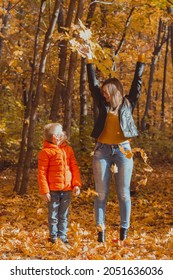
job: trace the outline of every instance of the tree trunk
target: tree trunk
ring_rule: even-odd
[[[171,52],[172,64],[173,66],[173,24],[172,22],[170,29],[171,27],[171,32],[170,30],[171,36],[170,34],[171,38],[170,42],[171,44]]]
[[[163,80],[162,95],[161,110],[161,129],[164,129],[165,117],[165,96],[166,80],[167,69],[168,53],[169,38],[170,36],[170,30],[168,27],[168,34],[166,44],[165,58],[164,63],[164,67]]]
[[[6,34],[7,23],[8,23],[10,16],[10,12],[12,5],[11,1],[10,3],[9,1],[7,8],[4,7],[4,2],[2,5],[2,9],[6,11],[4,12],[6,13],[2,14],[2,26],[0,31],[2,35],[1,37],[0,35],[0,58],[2,57],[3,43],[5,34]]]
[[[60,104],[61,98],[64,105],[64,99],[66,88],[66,72],[67,66],[66,68],[67,58],[67,40],[63,40],[60,44],[59,47],[60,48],[59,55],[60,62],[59,65],[59,72],[57,76],[57,80],[54,94],[51,108],[50,119],[51,120],[54,122],[56,122],[59,118]],[[71,0],[69,6],[66,22],[65,24],[65,28],[70,28],[72,21],[75,8],[76,0]],[[62,27],[62,22],[61,24],[61,32],[65,32],[63,28]]]
[[[50,44],[53,32],[54,32],[55,26],[56,25],[60,7],[60,2],[61,1],[57,0],[55,2],[53,14],[50,23],[49,27],[46,33],[42,51],[41,56],[41,58],[39,68],[39,73],[36,92],[32,108],[31,109],[30,119],[29,124],[28,132],[27,145],[27,149],[24,163],[22,180],[20,189],[19,194],[22,195],[26,193],[29,176],[30,165],[32,157],[33,148],[34,130],[36,119],[37,110],[39,103],[40,97],[42,90],[44,76],[48,52],[49,52]]]
[[[172,65],[173,67],[173,24],[172,22],[170,29],[172,29],[170,31],[171,35],[170,33],[171,38],[170,42],[171,46],[171,51]],[[172,128],[173,126],[173,112],[172,114]],[[173,111],[173,102],[172,104],[172,113]],[[172,91],[172,98],[173,96],[173,89]]]
[[[77,64],[77,54],[78,53],[75,52],[71,53],[70,60],[68,76],[67,86],[65,98],[65,105],[64,124],[64,128],[67,134],[67,136],[70,140],[71,133],[72,115],[72,95],[74,87],[74,77]],[[83,18],[82,17],[83,12],[84,0],[79,0],[77,14],[76,12],[75,24],[77,24],[79,19]]]
[[[86,85],[86,80],[87,76],[86,69],[86,62],[84,58],[81,58],[81,62],[80,79],[80,123],[79,127],[80,141],[81,150],[85,150],[87,145],[86,131],[87,117],[87,104]],[[88,12],[86,23],[87,28],[90,28],[92,22],[91,19],[93,18],[95,10],[97,4],[96,4],[95,0],[91,0]]]
[[[139,100],[137,103],[137,108],[136,106],[137,110],[137,128],[139,131],[140,127],[140,113],[139,106],[140,108],[139,104]]]
[[[31,111],[33,95],[33,91],[35,75],[36,70],[38,66],[38,53],[39,39],[43,14],[46,4],[46,0],[41,0],[41,2],[39,16],[36,34],[35,36],[34,51],[32,66],[32,71],[31,75],[30,86],[28,94],[28,99],[26,96],[25,105],[24,103],[25,108],[22,133],[22,138],[20,146],[20,150],[19,155],[17,167],[16,178],[14,187],[13,191],[14,191],[18,192],[20,187],[20,182],[22,174],[23,167],[27,142],[27,138],[29,123],[29,119]]]
[[[151,97],[153,81],[154,76],[155,68],[158,58],[160,54],[161,49],[166,40],[165,37],[165,31],[161,39],[161,34],[163,27],[163,23],[161,19],[160,18],[158,30],[157,41],[154,50],[152,58],[150,70],[150,74],[148,86],[147,97],[146,103],[145,110],[141,123],[141,127],[143,131],[146,130],[147,126],[147,119],[149,115],[150,104],[151,102]],[[161,40],[161,44],[160,41],[160,39]]]
[[[85,60],[83,57],[81,60],[81,64],[80,81],[80,90],[79,88],[80,94],[80,122],[79,126],[80,142],[81,150],[85,150],[86,142],[86,134],[87,116],[87,104],[86,87],[86,77],[87,79],[86,66]]]
[[[157,113],[157,106],[156,105],[159,99],[159,91],[157,90],[156,89],[155,97],[154,101],[155,100],[153,108],[154,115],[153,126],[156,127],[158,126]]]
[[[0,60],[2,59],[3,53],[3,43],[5,38],[4,38],[6,33],[7,25],[10,17],[10,13],[12,4],[13,3],[9,2],[7,8],[5,8],[4,2],[6,1],[3,1],[2,6],[2,10],[4,10],[4,14],[3,12],[1,18],[2,24],[0,30],[0,34],[1,32],[2,36],[0,36]],[[3,92],[5,88],[5,86],[3,84],[3,80],[1,76],[0,78],[0,92]]]
[[[5,0],[0,1],[2,2],[2,10],[6,11],[4,12],[6,13],[2,13],[1,19],[2,17],[2,23],[0,31],[3,36],[0,36],[0,58],[2,57],[3,43],[5,34],[6,34],[7,25],[10,17],[10,13],[12,9],[13,9],[18,5],[20,1],[18,1],[14,4],[13,5],[11,1],[8,2],[7,7],[7,9],[4,4],[7,1]]]

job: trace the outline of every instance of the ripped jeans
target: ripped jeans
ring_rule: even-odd
[[[100,225],[103,229],[105,226],[105,214],[107,199],[109,191],[111,174],[111,169],[112,164],[116,164],[117,171],[114,173],[115,179],[115,187],[118,199],[119,204],[120,216],[120,227],[128,229],[130,225],[131,202],[130,193],[130,185],[133,167],[133,158],[127,158],[120,150],[118,145],[114,145],[104,144],[97,142],[95,147],[93,159],[93,170],[95,185],[95,189],[98,194],[95,198],[94,206],[95,208],[95,213],[96,225]],[[131,150],[129,141],[126,141],[120,144],[126,150]]]

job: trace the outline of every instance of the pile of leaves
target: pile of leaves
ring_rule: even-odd
[[[94,218],[93,203],[95,194],[93,189],[84,187],[79,197],[72,200],[69,218],[69,229],[68,233],[69,245],[66,245],[59,240],[54,245],[48,241],[47,207],[40,197],[38,190],[36,170],[32,170],[30,176],[30,183],[27,195],[19,196],[12,191],[15,177],[15,173],[9,169],[0,173],[1,186],[0,205],[0,246],[1,248],[0,259],[7,260],[21,259],[62,260],[70,259],[87,260],[144,260],[173,259],[173,198],[172,194],[173,190],[173,169],[170,164],[163,168],[155,165],[146,185],[142,185],[138,189],[132,196],[132,205],[131,226],[127,240],[123,242],[119,240],[119,218],[118,201],[113,189],[111,189],[108,201],[106,214],[106,243],[97,243],[97,235],[94,223]]]

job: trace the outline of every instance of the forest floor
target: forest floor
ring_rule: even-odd
[[[105,243],[97,243],[97,236],[94,224],[93,204],[94,198],[94,192],[90,189],[83,189],[78,198],[73,198],[70,210],[69,221],[69,229],[68,233],[69,245],[64,245],[60,240],[55,244],[51,244],[48,240],[47,209],[45,202],[43,202],[38,192],[37,179],[37,170],[31,170],[30,179],[27,195],[20,196],[12,192],[15,178],[14,170],[8,169],[0,172],[0,180],[1,184],[0,197],[0,260],[32,260],[36,259],[45,260],[144,260],[173,260],[173,167],[171,164],[154,166],[153,170],[148,179],[147,185],[141,187],[132,195],[132,205],[131,226],[127,240],[123,242],[119,240],[119,216],[118,205],[116,195],[112,193],[109,198],[106,211],[107,237]]]

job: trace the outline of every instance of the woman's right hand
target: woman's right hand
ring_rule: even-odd
[[[153,43],[148,44],[150,43],[146,43],[146,44],[140,47],[138,53],[140,54],[144,54],[149,51],[153,49]]]
[[[87,59],[93,59],[93,55],[91,49],[88,45],[81,45],[78,49],[78,51],[82,56],[83,57]]]

